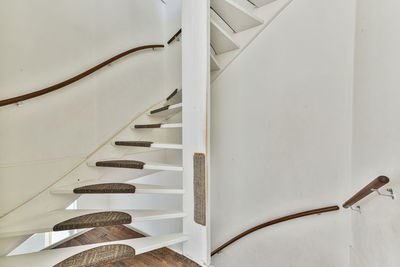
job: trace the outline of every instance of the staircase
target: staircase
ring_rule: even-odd
[[[181,159],[176,156],[177,162],[154,162],[149,160],[156,158],[166,158],[158,155],[174,151],[179,154],[183,149],[181,138],[182,124],[181,120],[182,102],[182,90],[175,89],[168,97],[131,122],[94,153],[84,162],[69,174],[58,181],[32,200],[0,220],[0,241],[14,244],[1,252],[5,255],[27,237],[37,233],[82,229],[106,226],[130,224],[136,222],[151,221],[171,219],[181,219],[186,216],[182,211],[176,210],[121,209],[113,210],[93,210],[81,209],[71,210],[66,208],[81,195],[102,194],[142,194],[183,195],[183,189],[151,184],[143,184],[128,182],[133,179],[140,178],[156,172],[166,171],[179,173],[183,171]],[[187,236],[182,233],[177,233],[151,237],[146,237],[59,249],[42,251],[28,254],[0,257],[0,266],[96,266],[116,261],[164,247],[181,243],[187,241]],[[121,170],[126,174],[119,177],[115,170]]]
[[[84,209],[70,210],[66,208],[82,195],[103,194],[135,194],[184,195],[184,189],[152,184],[134,183],[132,180],[148,176],[157,172],[169,172],[182,173],[182,107],[182,90],[176,89],[162,101],[135,118],[67,174],[57,180],[40,193],[2,217],[0,223],[0,266],[12,267],[17,266],[98,266],[187,241],[188,237],[182,233],[178,233],[131,239],[43,251],[15,256],[5,256],[30,236],[36,233],[82,229],[97,227],[128,224],[146,221],[160,221],[170,219],[182,219],[186,214],[180,210],[122,209],[109,210],[105,209],[94,210]],[[215,80],[225,69],[273,20],[293,0],[211,0],[210,42],[211,48],[210,60],[211,80]]]
[[[232,61],[269,25],[293,0],[211,0],[210,23],[210,41],[211,49],[210,59],[211,81],[215,80]]]

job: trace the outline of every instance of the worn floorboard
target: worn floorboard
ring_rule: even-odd
[[[139,255],[134,258],[127,259],[102,266],[103,267],[151,267],[200,267],[200,266],[183,256],[167,248],[163,248],[154,251]],[[95,228],[83,234],[63,243],[55,248],[61,248],[105,242],[144,237],[142,235],[122,225],[112,226]]]

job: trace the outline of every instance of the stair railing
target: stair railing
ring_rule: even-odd
[[[180,34],[181,36],[182,30],[183,29],[179,29],[176,34],[173,35],[167,43],[169,45],[176,39],[177,39]]]
[[[12,104],[17,103],[43,95],[54,91],[60,89],[80,80],[89,75],[97,71],[111,63],[121,58],[138,51],[149,49],[163,48],[165,46],[160,44],[154,45],[149,45],[137,47],[126,51],[115,56],[95,66],[90,69],[75,76],[69,79],[51,86],[46,88],[35,91],[34,92],[14,97],[8,99],[0,100],[0,107]]]
[[[273,220],[259,225],[252,228],[236,236],[217,248],[213,252],[212,250],[211,256],[212,256],[218,253],[228,246],[242,238],[256,231],[269,226],[298,218],[312,215],[325,213],[339,210],[339,206],[330,206],[324,208],[316,209],[302,212],[290,215]]]
[[[369,195],[374,192],[376,192],[380,195],[384,195],[378,190],[389,182],[390,180],[388,177],[384,176],[379,176],[363,188],[348,200],[342,205],[345,209],[351,207],[361,200],[368,196]],[[390,193],[390,197],[394,198],[393,191],[392,189],[387,189]]]

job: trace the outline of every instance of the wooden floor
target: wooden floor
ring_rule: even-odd
[[[163,248],[154,251],[139,255],[134,258],[124,260],[101,266],[102,267],[126,267],[130,266],[141,267],[149,267],[147,266],[156,267],[199,267],[199,265],[167,248]],[[56,248],[62,248],[96,243],[128,239],[144,237],[142,235],[124,226],[110,226],[106,227],[101,227],[95,228],[85,233],[57,246]]]

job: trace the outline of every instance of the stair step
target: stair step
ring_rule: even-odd
[[[133,258],[135,255],[135,249],[129,246],[125,245],[117,244],[109,245],[101,246],[84,251],[77,254],[68,258],[57,264],[53,267],[68,267],[75,266],[79,267],[92,266],[98,266],[123,260],[124,259]]]
[[[185,216],[184,212],[177,211],[155,210],[71,210],[56,210],[48,213],[35,216],[35,217],[6,226],[0,225],[0,238],[27,235],[46,232],[68,230],[114,225],[127,224],[134,222],[153,220],[159,220],[177,218],[181,218]]]
[[[268,4],[273,2],[277,0],[251,0],[251,3],[255,5],[257,7],[261,7]]]
[[[210,55],[210,70],[212,71],[216,71],[220,70],[220,67],[216,59],[213,55]]]
[[[182,194],[184,193],[183,189],[164,187],[166,186],[152,185],[131,183],[107,183],[96,180],[91,180],[57,188],[51,190],[51,194],[116,194],[114,193],[123,194],[129,193],[142,194]]]
[[[181,171],[184,169],[180,166],[173,165],[161,163],[147,163],[139,161],[131,160],[121,160],[117,159],[115,160],[94,161],[90,161],[86,164],[91,167],[101,167],[122,168],[139,169],[150,170],[171,171]]]
[[[183,149],[183,145],[179,144],[171,144],[155,143],[147,141],[114,141],[112,144],[116,146],[124,146],[143,147],[155,148],[172,149]]]
[[[220,54],[228,52],[239,48],[239,47],[226,31],[221,28],[215,21],[211,19],[210,27],[210,31],[211,45],[213,48],[216,54]]]
[[[182,128],[182,123],[161,123],[157,124],[149,124],[137,125],[137,124],[132,127],[134,129],[146,129],[163,128]]]
[[[154,110],[150,111],[149,115],[152,116],[170,116],[175,114],[181,111],[183,106],[182,103],[177,103],[179,104],[169,105],[165,106]]]
[[[0,257],[0,266],[18,267],[21,266],[60,267],[64,265],[58,266],[56,265],[80,253],[96,248],[103,247],[102,251],[109,251],[109,248],[117,248],[115,247],[111,247],[103,248],[106,246],[124,245],[134,249],[136,255],[142,254],[150,251],[180,243],[187,241],[188,237],[183,234],[170,234],[161,236],[130,239],[87,245],[86,245],[48,250],[44,250],[39,252],[21,255]],[[132,250],[127,248],[123,248],[123,253],[117,253],[117,257],[123,257],[128,255],[128,253],[132,253]],[[70,267],[82,267],[79,263],[83,261],[76,261],[75,265],[66,265]],[[108,253],[104,253],[111,258],[108,262],[116,261],[116,257],[112,256]],[[99,257],[103,257],[103,255],[99,255]],[[118,249],[122,249],[119,246]]]
[[[132,218],[128,213],[109,211],[101,212],[83,215],[69,219],[57,224],[53,227],[53,231],[61,231],[79,229],[91,228],[96,227],[116,225],[129,224],[132,222]]]
[[[259,25],[263,24],[262,20],[256,17],[251,14],[246,10],[237,4],[229,0],[211,0],[211,7],[223,20],[227,24],[236,32],[243,31]]]
[[[171,105],[174,104],[181,103],[182,101],[182,90],[180,89],[175,89],[166,99],[166,103]]]

